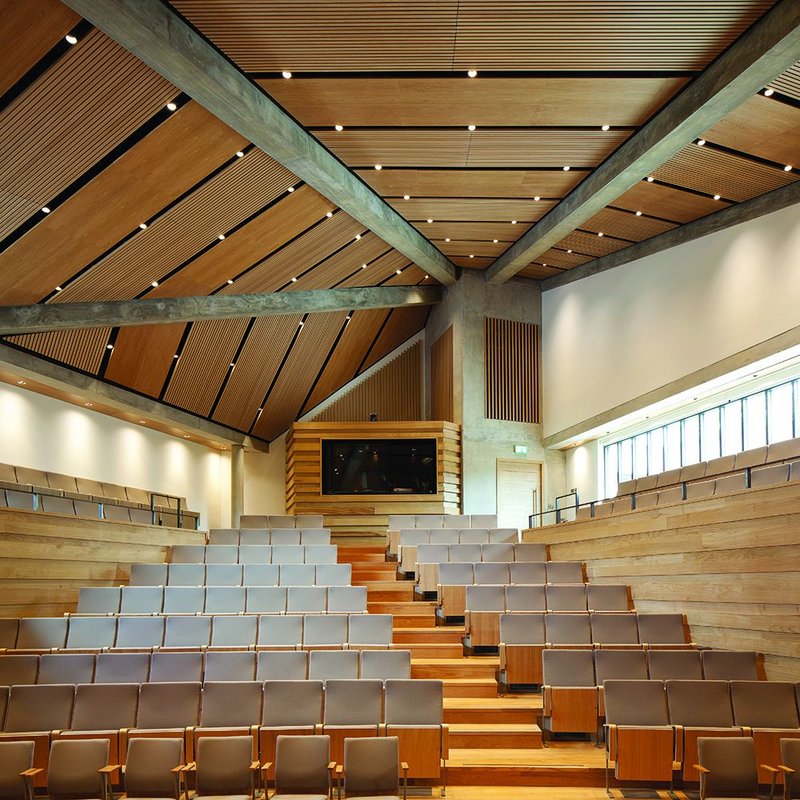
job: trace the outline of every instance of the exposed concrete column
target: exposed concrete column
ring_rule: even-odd
[[[241,516],[243,512],[244,496],[244,446],[235,444],[231,446],[231,528],[238,528]]]

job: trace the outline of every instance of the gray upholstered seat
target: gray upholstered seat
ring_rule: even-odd
[[[58,739],[52,742],[49,756],[47,785],[49,796],[55,800],[106,800],[108,790],[106,773],[100,773],[101,769],[109,764],[109,740],[104,738],[90,739]]]

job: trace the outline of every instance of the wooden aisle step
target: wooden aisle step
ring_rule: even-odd
[[[444,702],[444,721],[448,723],[475,724],[538,724],[542,708],[541,695],[532,695],[524,698],[517,697],[469,698],[447,697]]]
[[[492,698],[497,696],[497,685],[495,679],[469,678],[444,678],[443,683],[444,695],[445,699],[450,698]]]
[[[432,624],[435,624],[435,603],[430,602],[412,601],[388,601],[382,600],[376,601],[372,601],[368,595],[368,600],[367,605],[369,613],[386,613],[404,616],[414,616],[430,619]]]
[[[395,645],[395,649],[409,650],[413,660],[424,659],[456,659],[463,655],[463,646],[459,644],[443,642],[411,642]]]
[[[460,644],[465,632],[464,627],[450,626],[441,626],[433,628],[419,628],[395,627],[393,634],[393,640],[395,644],[416,643],[443,643]]]
[[[481,678],[487,680],[495,680],[495,674],[499,666],[499,658],[493,657],[476,657],[474,658],[449,658],[443,659],[429,658],[411,659],[412,678]]]
[[[466,749],[507,749],[511,748],[538,749],[542,747],[542,734],[538,725],[531,723],[518,724],[506,723],[499,724],[485,723],[454,723],[449,725],[449,742],[451,747]]]

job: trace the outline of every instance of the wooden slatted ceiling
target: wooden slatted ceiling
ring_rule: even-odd
[[[290,81],[280,78],[257,81],[285,108],[308,127],[319,128],[343,125],[345,129],[356,127],[462,127],[475,123],[478,127],[537,126],[563,126],[568,115],[569,125],[597,127],[603,124],[628,127],[641,125],[687,82],[687,78],[573,77],[499,77],[470,79],[463,74],[457,77],[433,78],[402,77],[356,78],[298,78]]]
[[[111,328],[94,328],[73,331],[30,334],[8,337],[8,341],[51,359],[86,372],[96,373],[99,369]],[[63,333],[73,334],[67,337]]]
[[[640,210],[644,214],[669,219],[676,222],[685,223],[727,207],[729,203],[722,201],[714,201],[712,197],[687,192],[677,188],[643,180],[615,200],[613,206],[635,212]]]
[[[58,0],[1,0],[0,5],[0,40],[3,44],[0,54],[0,96],[6,92],[80,21],[80,17]]]
[[[774,99],[755,95],[705,133],[704,137],[707,141],[785,165],[800,165],[800,109]]]
[[[442,252],[449,256],[468,256],[471,254],[477,256],[484,256],[494,258],[498,257],[508,246],[506,242],[499,242],[495,244],[491,242],[477,241],[458,241],[454,242],[434,241]]]
[[[519,274],[520,277],[529,278],[535,280],[542,280],[562,272],[562,269],[560,269],[535,263],[524,267]]]
[[[241,222],[286,192],[287,186],[297,180],[292,174],[261,151],[253,149],[242,158],[236,158],[231,165],[115,250],[57,295],[52,302],[76,302],[94,300],[116,300],[133,298],[206,247],[217,243],[219,234],[224,235]]]
[[[468,222],[448,221],[444,222],[435,220],[430,225],[425,221],[413,222],[414,226],[429,237],[435,240],[441,240],[449,238],[453,241],[460,240],[480,240],[491,241],[496,238],[500,241],[513,242],[523,231],[519,231],[519,225],[514,226],[510,222],[490,222],[474,221]]]
[[[3,175],[3,201],[0,216],[0,237],[4,237],[43,207],[179,93],[168,82],[102,33],[94,30],[76,44],[43,76],[6,108],[0,117],[0,171]]]
[[[181,108],[40,222],[0,255],[0,273],[4,278],[0,288],[0,303],[34,303],[90,263],[132,231],[142,222],[151,218],[224,162],[245,143],[243,139],[197,104],[191,102]]]
[[[800,101],[800,61],[797,61],[791,68],[770,83],[770,86],[785,95]]]
[[[500,200],[471,198],[461,200],[452,198],[424,199],[412,198],[408,201],[400,200],[389,202],[404,217],[417,221],[426,220],[470,221],[474,220],[508,222],[515,219],[519,222],[535,222],[555,205],[555,201],[511,200]],[[522,232],[518,224],[514,227]]]
[[[550,266],[562,269],[567,269],[575,267],[592,260],[593,256],[585,255],[574,251],[569,253],[565,250],[561,250],[556,248],[552,248],[540,256],[539,261]]]
[[[701,69],[773,4],[767,0],[728,0],[723,5],[687,0],[677,6],[670,0],[613,0],[601,4],[588,0],[565,5],[559,0],[547,0],[535,4],[493,0],[439,0],[435,3],[410,0],[379,2],[372,0],[313,0],[301,4],[287,0],[172,0],[172,4],[246,71],[443,70],[491,69],[540,70]]]
[[[633,213],[611,208],[605,208],[581,226],[585,230],[598,232],[615,237],[632,241],[639,241],[677,227],[676,224],[642,215],[638,217]]]
[[[315,136],[351,167],[387,166],[406,167],[440,166],[445,167],[562,167],[566,165],[578,167],[596,166],[631,134],[626,130],[542,129],[479,129],[474,132],[466,130],[424,129],[400,129],[316,131]]]
[[[601,237],[582,231],[575,231],[558,243],[557,248],[564,250],[571,250],[588,255],[597,256],[605,255],[623,248],[629,244],[627,242],[623,242],[610,236],[605,236]]]

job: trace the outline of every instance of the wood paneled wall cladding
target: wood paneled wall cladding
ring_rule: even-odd
[[[431,396],[431,417],[454,422],[453,350],[453,329],[450,325],[431,346],[430,357],[430,376],[429,381]]]
[[[338,537],[385,537],[389,514],[420,513],[461,513],[461,427],[448,422],[438,421],[398,422],[325,422],[295,423],[287,435],[286,446],[286,508],[288,514],[323,514],[325,527],[329,527]],[[399,439],[403,438],[435,438],[437,442],[437,471],[438,493],[419,495],[321,495],[321,443],[323,439]]]
[[[355,421],[368,422],[370,413],[376,412],[379,420],[419,420],[423,418],[422,397],[422,343],[416,342],[366,379],[345,393],[334,402],[312,417],[313,422],[342,422]]]
[[[170,545],[203,543],[205,535],[201,532],[61,516],[42,512],[29,512],[0,508],[0,617],[35,616],[54,616],[76,611],[79,589],[84,586],[111,586],[129,582],[131,562],[164,563]]]
[[[532,423],[538,423],[540,419],[539,383],[540,367],[540,336],[539,325],[487,317],[484,322],[485,364],[485,418]]]
[[[767,677],[774,680],[800,680],[800,484],[794,483],[622,514],[592,521],[574,522],[523,533],[524,541],[547,541],[552,560],[585,560],[590,582],[630,584],[636,609],[645,612],[684,612],[694,641],[700,646],[763,652]]]

